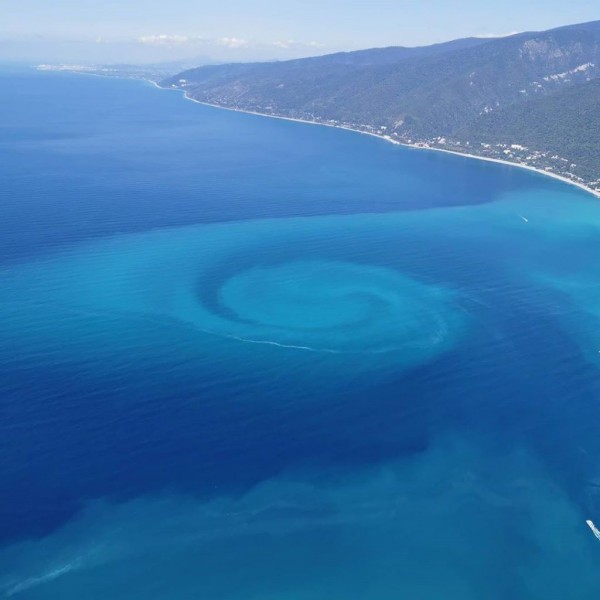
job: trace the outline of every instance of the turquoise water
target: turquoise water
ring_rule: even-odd
[[[584,521],[600,518],[600,436],[596,433],[600,407],[600,204],[582,191],[531,172],[441,154],[405,149],[354,133],[227,112],[198,105],[140,82],[14,71],[0,74],[1,217],[0,222],[0,376],[4,392],[0,401],[0,596],[29,599],[398,599],[593,599],[600,588],[600,544]]]

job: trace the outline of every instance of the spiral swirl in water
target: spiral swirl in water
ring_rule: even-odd
[[[269,266],[257,266],[242,271],[221,282],[216,293],[217,298],[210,306],[203,304],[199,295],[189,298],[181,317],[207,332],[236,339],[242,342],[269,344],[319,352],[340,353],[379,353],[397,351],[418,353],[444,344],[450,332],[457,323],[457,315],[446,305],[452,294],[446,290],[426,285],[385,267],[336,261],[299,261]]]
[[[118,315],[169,328],[174,320],[202,334],[194,341],[193,353],[225,365],[251,364],[248,344],[254,344],[265,360],[275,365],[277,354],[270,351],[282,347],[303,355],[309,353],[362,357],[346,364],[348,369],[381,367],[384,361],[393,369],[428,362],[453,346],[465,328],[465,313],[456,305],[457,293],[441,285],[430,283],[373,260],[367,244],[354,253],[348,252],[347,240],[354,226],[353,236],[362,234],[364,219],[343,219],[345,230],[338,225],[338,219],[316,219],[243,223],[193,227],[126,236],[94,244],[41,265],[43,274],[35,266],[21,276],[23,289],[38,289],[44,283],[44,302],[49,306],[71,307],[79,314]],[[373,361],[363,361],[364,355],[374,355]],[[341,229],[346,237],[335,237]],[[297,260],[304,253],[311,258]]]

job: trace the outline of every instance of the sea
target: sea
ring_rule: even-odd
[[[27,600],[591,600],[600,599],[600,542],[586,521],[600,523],[600,202],[590,194],[566,183],[524,169],[436,152],[402,147],[360,133],[222,110],[187,101],[179,92],[159,89],[146,82],[4,67],[0,77],[0,598]]]

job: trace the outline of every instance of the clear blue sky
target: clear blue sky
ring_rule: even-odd
[[[219,60],[230,59],[283,58],[338,50],[391,45],[420,45],[473,35],[505,34],[517,31],[545,29],[564,24],[600,19],[600,4],[586,0],[409,0],[31,0],[0,0],[0,59],[3,53],[73,53],[73,59],[115,54],[126,60],[143,58],[168,60],[185,56],[209,56]]]

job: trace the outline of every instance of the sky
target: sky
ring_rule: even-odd
[[[494,36],[529,30],[541,30],[567,24],[600,19],[600,7],[595,0],[403,0],[48,0],[0,0],[0,61],[163,62],[191,59],[211,61],[285,59],[343,50],[394,45],[417,46],[470,36]]]

